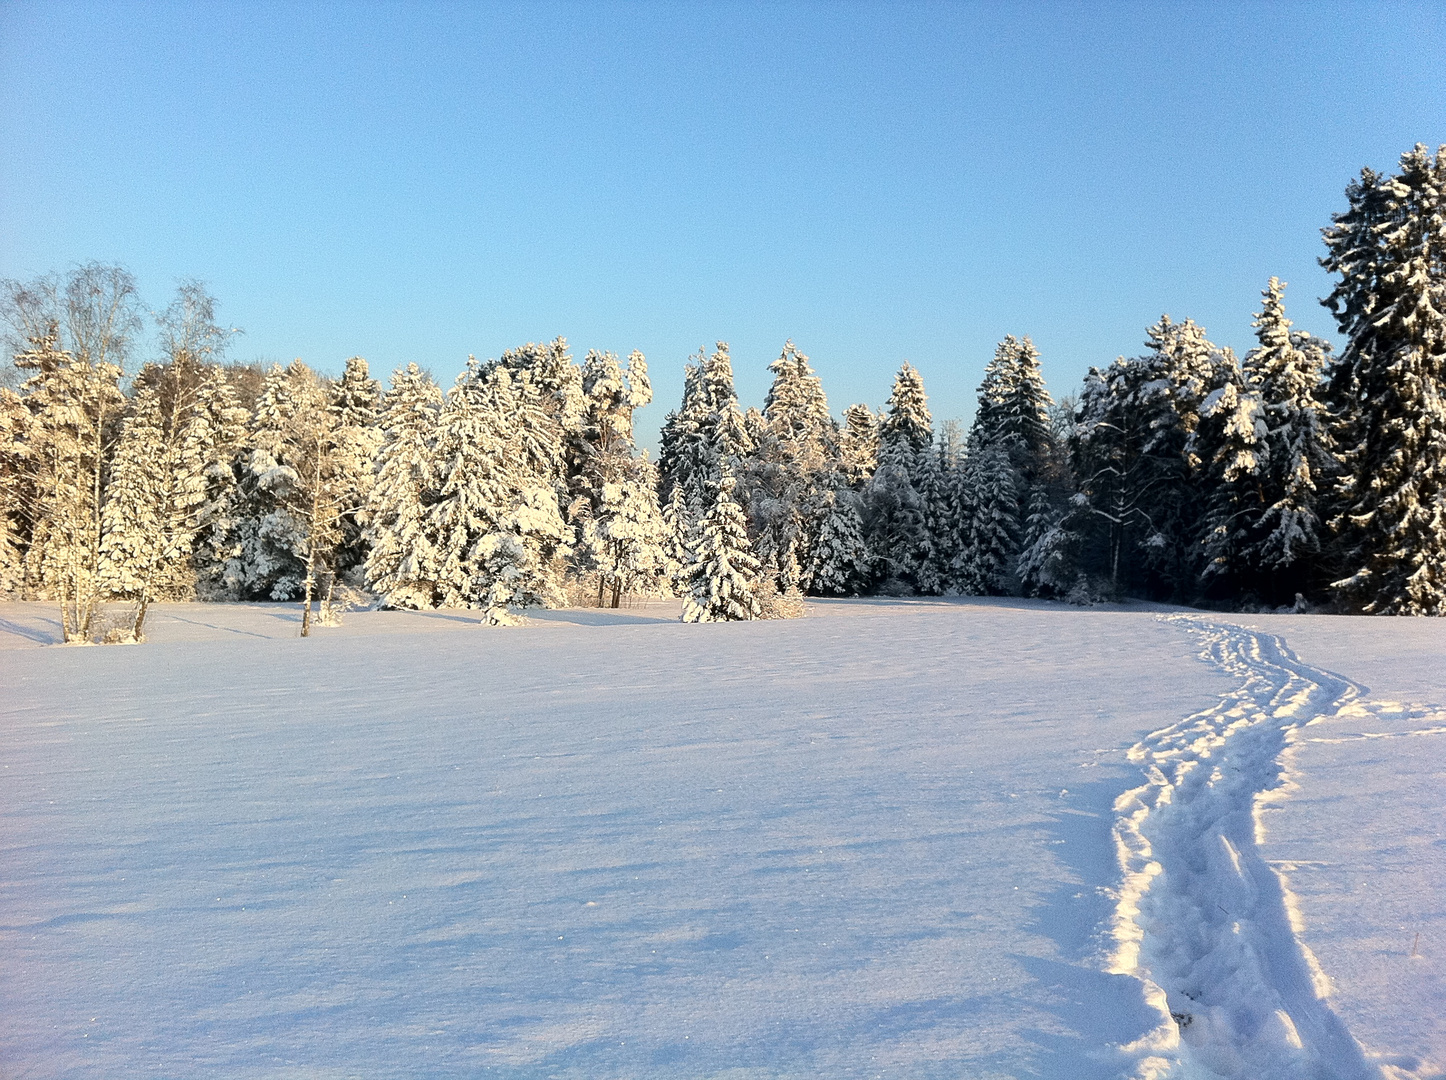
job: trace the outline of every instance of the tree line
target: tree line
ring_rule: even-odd
[[[1242,357],[1212,344],[1197,323],[1164,316],[1146,332],[1145,352],[1089,371],[1077,396],[1053,402],[1030,337],[1005,337],[986,369],[972,425],[934,427],[920,373],[905,362],[883,409],[851,404],[836,420],[807,356],[786,342],[762,410],[740,407],[726,342],[689,359],[682,403],[665,418],[657,463],[636,448],[632,414],[653,398],[644,357],[592,351],[578,364],[561,338],[469,363],[447,392],[414,363],[394,372],[385,392],[358,357],[334,380],[297,363],[268,369],[224,363],[235,330],[217,324],[215,299],[191,282],[154,319],[159,353],[124,380],[143,320],[134,280],[123,269],[91,263],[63,277],[4,282],[3,309],[13,345],[13,377],[0,390],[0,591],[60,603],[66,640],[142,637],[147,606],[158,599],[303,600],[303,634],[314,618],[331,619],[338,589],[365,588],[396,608],[470,607],[503,624],[526,608],[589,599],[616,607],[627,593],[680,595],[689,622],[785,616],[809,595],[1028,595],[1080,601],[1135,596],[1237,608],[1293,606],[1395,614],[1446,614],[1446,150],[1416,146],[1390,176],[1367,169],[1346,189],[1348,207],[1323,232],[1334,288],[1325,301],[1346,344],[1337,357],[1328,342],[1293,328],[1278,279],[1267,283],[1255,321],[1257,344]],[[106,600],[129,600],[124,625],[101,624]]]

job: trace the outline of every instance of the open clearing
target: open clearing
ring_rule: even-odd
[[[1085,610],[1021,601],[811,601],[808,618],[788,622],[681,626],[669,605],[543,613],[526,628],[483,628],[466,612],[367,612],[299,641],[295,605],[157,605],[144,647],[54,648],[55,611],[42,605],[0,604],[0,1077],[791,1077],[1440,1076],[1446,1045],[1446,622],[1180,613],[1142,606]]]

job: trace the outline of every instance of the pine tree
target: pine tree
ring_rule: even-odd
[[[874,576],[888,591],[916,589],[919,572],[932,553],[928,529],[928,511],[913,483],[916,456],[909,438],[883,440],[877,466],[863,494],[867,543]]]
[[[858,496],[844,485],[830,491],[821,508],[815,532],[817,537],[802,575],[802,585],[810,594],[830,596],[856,595],[870,584],[870,572],[862,522],[858,509]]]
[[[35,504],[33,456],[35,433],[35,422],[23,399],[8,388],[0,388],[0,596],[21,596],[24,586],[24,554],[31,526],[31,511]]]
[[[683,484],[674,484],[668,502],[663,508],[662,513],[666,532],[664,540],[664,554],[673,591],[676,595],[683,595],[687,589],[687,582],[692,560],[693,537],[696,523],[701,517],[696,507],[691,507],[686,503]]]
[[[1315,566],[1322,549],[1320,510],[1323,487],[1336,472],[1325,410],[1318,398],[1323,371],[1329,359],[1330,344],[1292,328],[1283,308],[1283,283],[1272,277],[1263,295],[1262,311],[1255,318],[1258,346],[1247,354],[1243,363],[1246,380],[1260,400],[1264,432],[1259,444],[1260,465],[1253,473],[1260,509],[1252,521],[1246,560],[1260,569],[1260,590],[1267,601],[1277,604],[1312,590]]]
[[[1446,614],[1446,400],[1441,393],[1446,377],[1446,145],[1433,155],[1420,143],[1400,159],[1400,172],[1388,179],[1367,171],[1346,190],[1350,206],[1324,234],[1329,251],[1321,265],[1342,278],[1327,301],[1347,342],[1327,384],[1327,401],[1340,422],[1335,436],[1342,464],[1331,525],[1342,576],[1331,585],[1343,603],[1373,614]]]
[[[719,342],[710,357],[702,351],[691,359],[685,371],[684,397],[680,411],[668,415],[663,424],[659,463],[661,481],[660,500],[669,502],[673,485],[683,484],[685,503],[701,505],[712,500],[712,492],[725,469],[731,470],[753,448],[737,399],[727,342]]]
[[[996,443],[1007,447],[1024,485],[1032,485],[1044,471],[1050,449],[1049,412],[1052,402],[1044,384],[1038,352],[1028,335],[1020,340],[1008,334],[997,347],[978,392],[978,406],[974,425],[981,443]]]
[[[667,525],[656,502],[656,471],[644,458],[633,459],[630,475],[603,484],[599,493],[599,505],[585,523],[580,547],[582,564],[599,576],[599,607],[605,599],[610,607],[617,608],[624,593],[633,591],[656,592],[668,576]]]
[[[849,486],[856,491],[861,491],[876,468],[878,455],[880,418],[865,404],[852,404],[843,412],[844,423],[840,432],[837,456],[838,466]]]
[[[760,565],[750,550],[744,513],[733,497],[735,483],[726,465],[710,508],[699,525],[692,549],[682,619],[688,623],[748,620],[757,619],[762,612],[754,590]]]
[[[1132,359],[1120,358],[1104,371],[1091,368],[1081,392],[1071,446],[1071,466],[1080,488],[1071,519],[1081,541],[1083,569],[1109,577],[1113,593],[1138,590],[1148,596],[1184,598],[1194,594],[1202,560],[1200,539],[1210,463],[1218,449],[1200,430],[1203,407],[1211,394],[1239,375],[1234,357],[1210,344],[1201,328],[1189,320],[1177,324],[1164,316],[1147,331],[1148,354]]]
[[[1009,457],[1007,442],[983,442],[973,439],[961,470],[959,503],[962,514],[960,553],[950,573],[955,586],[966,595],[1000,595],[1013,591],[1015,567],[1019,548],[1018,500],[1015,468]]]
[[[122,368],[112,362],[91,360],[60,347],[58,326],[52,322],[43,336],[31,340],[31,347],[15,356],[16,367],[33,373],[24,383],[22,396],[33,417],[31,452],[34,469],[35,508],[31,541],[26,557],[27,591],[59,600],[62,611],[62,633],[65,641],[91,641],[102,599],[98,575],[102,531],[101,519],[107,463],[125,399],[118,386]],[[99,347],[91,355],[106,353]]]
[[[384,436],[379,425],[381,391],[379,382],[370,377],[366,360],[354,356],[347,360],[342,378],[332,387],[331,407],[336,419],[336,467],[338,471],[338,499],[344,507],[339,524],[340,536],[335,555],[335,571],[342,575],[362,566],[366,559],[368,512],[377,454]]]
[[[376,457],[376,471],[368,502],[366,585],[393,608],[429,609],[437,605],[437,561],[433,536],[427,527],[428,512],[438,492],[437,461],[433,452],[443,395],[432,379],[414,364],[394,371],[379,423],[384,438]]]
[[[927,406],[927,399],[922,378],[918,371],[905,361],[897,374],[885,413],[879,425],[880,450],[886,445],[907,445],[915,456],[927,451],[933,442],[932,419]]]
[[[187,390],[171,396],[169,416],[163,408],[163,391],[178,380],[151,366],[137,377],[138,388],[133,407],[118,440],[102,515],[103,538],[100,550],[99,581],[108,595],[135,600],[137,607],[131,637],[141,641],[147,607],[153,599],[190,599],[196,593],[192,549],[206,497],[205,462],[197,435],[194,392]]]
[[[226,370],[210,366],[196,392],[196,423],[191,430],[199,443],[205,478],[205,501],[199,512],[199,526],[192,549],[198,598],[216,600],[239,598],[233,582],[227,579],[228,566],[241,555],[237,539],[242,502],[238,479],[244,464],[244,452],[249,414],[240,404]]]
[[[752,439],[755,448],[743,463],[739,485],[741,501],[746,508],[755,552],[766,567],[773,567],[775,587],[786,593],[800,586],[799,556],[805,556],[815,541],[812,512],[833,469],[830,450],[836,439],[836,427],[830,417],[820,378],[812,371],[807,358],[788,340],[779,358],[770,365],[774,380]]]

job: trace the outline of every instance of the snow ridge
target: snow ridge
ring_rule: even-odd
[[[1129,751],[1129,759],[1143,765],[1148,781],[1117,799],[1115,837],[1124,878],[1113,921],[1112,972],[1133,974],[1146,983],[1147,997],[1162,1013],[1157,1030],[1124,1050],[1136,1059],[1136,1076],[1201,1079],[1266,1077],[1287,1080],[1353,1080],[1382,1076],[1326,1002],[1331,986],[1297,932],[1300,923],[1284,881],[1260,856],[1262,806],[1290,791],[1284,756],[1296,732],[1318,717],[1333,714],[1360,693],[1351,681],[1300,662],[1279,637],[1190,616],[1166,616],[1204,638],[1203,658],[1242,680],[1240,687],[1212,707],[1152,733]]]

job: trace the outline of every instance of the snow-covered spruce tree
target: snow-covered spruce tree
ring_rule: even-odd
[[[106,596],[133,600],[137,608],[131,638],[143,641],[145,615],[150,601],[157,599],[190,599],[195,591],[192,546],[205,498],[205,463],[191,429],[194,422],[194,394],[171,401],[172,411],[167,417],[161,399],[166,374],[150,367],[139,375],[137,392],[115,449],[102,515],[103,538],[100,549],[99,582]]]
[[[1225,348],[1219,370],[1220,382],[1200,405],[1200,423],[1191,441],[1199,459],[1194,471],[1202,490],[1203,514],[1200,526],[1201,590],[1212,599],[1238,603],[1242,599],[1258,600],[1259,577],[1252,551],[1254,527],[1264,510],[1258,478],[1266,463],[1266,429],[1261,400],[1253,387],[1249,386],[1232,352]]]
[[[511,463],[507,459],[511,440],[506,410],[512,408],[511,376],[483,372],[475,360],[471,360],[447,395],[440,414],[435,445],[436,497],[426,509],[422,532],[435,538],[435,594],[437,606],[474,608],[481,606],[486,594],[479,572],[479,544],[485,536],[498,531],[499,520],[511,505],[512,483],[506,472]]]
[[[208,600],[233,599],[235,594],[225,579],[228,563],[240,553],[235,541],[240,501],[238,478],[244,463],[244,450],[249,413],[239,403],[227,371],[214,366],[208,368],[196,392],[196,424],[191,431],[202,441],[201,455],[205,463],[205,501],[199,513],[199,527],[194,541],[193,556],[197,597]]]
[[[861,491],[876,467],[878,454],[880,418],[866,405],[857,402],[845,409],[839,437],[837,455],[838,468],[853,491]]]
[[[651,402],[652,393],[644,357],[639,351],[631,354],[626,375],[613,353],[589,352],[583,366],[584,417],[581,435],[581,454],[574,478],[575,495],[570,515],[581,527],[573,563],[582,572],[597,576],[598,604],[619,607],[623,593],[636,590],[655,592],[665,586],[669,574],[668,527],[657,501],[657,471],[637,450],[633,440],[633,411]]]
[[[34,419],[18,394],[6,387],[0,389],[0,597],[20,597],[24,583],[24,555],[30,531],[31,515],[35,502],[33,458]]]
[[[1164,315],[1147,333],[1148,354],[1132,359],[1120,358],[1103,371],[1091,368],[1078,401],[1070,463],[1079,488],[1069,517],[1080,538],[1082,570],[1110,579],[1112,593],[1133,592],[1153,597],[1191,598],[1195,593],[1201,559],[1199,542],[1204,501],[1203,466],[1211,452],[1196,436],[1203,404],[1228,378],[1234,359],[1208,342],[1202,329],[1188,319],[1177,324]]]
[[[163,361],[145,365],[135,378],[132,407],[118,442],[102,514],[101,584],[109,595],[134,600],[136,607],[131,637],[142,641],[146,614],[151,600],[189,600],[197,594],[195,546],[198,532],[206,522],[213,471],[219,465],[215,424],[236,425],[235,409],[229,416],[212,416],[219,373],[214,365],[237,330],[220,327],[215,321],[215,301],[199,282],[183,282],[170,306],[156,317]],[[219,452],[228,467],[233,450],[227,445]],[[234,441],[235,431],[221,434],[221,441]]]
[[[20,488],[28,497],[21,524],[26,534],[24,594],[60,600],[65,641],[92,641],[101,604],[97,574],[107,464],[125,404],[118,383],[132,340],[142,325],[134,277],[120,267],[91,262],[74,268],[62,279],[51,275],[28,283],[8,280],[0,284],[0,310],[19,374],[29,372],[19,395],[31,417],[26,436],[25,476]]]
[[[726,464],[710,507],[698,526],[694,540],[681,621],[691,623],[758,619],[762,611],[754,590],[760,565],[750,550],[744,513],[733,497],[734,480]]]
[[[330,416],[326,394],[309,368],[297,360],[285,369],[275,363],[266,374],[248,428],[238,484],[229,517],[233,528],[222,546],[229,551],[221,581],[225,590],[241,599],[292,600],[302,595],[306,574],[306,528],[292,509],[301,497],[292,436],[297,427],[314,427]],[[304,415],[298,426],[297,413]]]
[[[877,466],[862,495],[868,555],[874,579],[885,592],[915,592],[920,570],[931,556],[933,549],[928,531],[929,513],[913,483],[916,454],[908,438],[886,439],[881,444]]]
[[[928,450],[933,442],[932,418],[927,406],[927,398],[921,374],[905,361],[897,374],[878,430],[881,450],[884,445],[906,444],[916,455]]]
[[[1284,311],[1282,282],[1272,277],[1263,293],[1262,311],[1255,318],[1258,345],[1244,357],[1243,371],[1249,399],[1232,408],[1237,413],[1254,405],[1254,432],[1245,432],[1245,417],[1238,416],[1233,426],[1240,430],[1227,450],[1221,484],[1214,494],[1213,511],[1224,505],[1239,509],[1242,519],[1235,578],[1269,605],[1278,605],[1313,591],[1322,544],[1320,513],[1321,485],[1329,482],[1335,470],[1326,414],[1318,397],[1322,375],[1331,347],[1318,338],[1292,329]],[[1251,468],[1246,455],[1254,456]]]
[[[988,442],[973,438],[960,471],[958,504],[961,512],[959,552],[949,574],[955,587],[966,595],[999,595],[1014,592],[1019,543],[1017,471],[1009,455],[1010,440]]]
[[[896,376],[892,392],[878,427],[879,440],[876,467],[863,492],[865,533],[877,581],[889,591],[918,591],[921,585],[932,585],[934,549],[930,528],[932,513],[919,489],[919,480],[932,466],[933,442],[932,424],[922,379],[912,366],[905,362]]]
[[[685,500],[683,484],[675,484],[666,505],[661,509],[665,528],[664,549],[667,571],[673,593],[680,596],[686,591],[689,571],[692,560],[693,532],[702,516],[699,508],[689,506]]]
[[[439,488],[434,444],[443,394],[431,378],[414,363],[393,372],[390,388],[384,399],[379,424],[383,439],[376,456],[375,473],[368,499],[366,586],[392,608],[429,609],[438,604],[435,538],[428,528],[428,513]]]
[[[674,484],[683,484],[685,504],[708,505],[725,466],[730,469],[753,448],[737,400],[727,342],[719,342],[711,355],[705,357],[703,349],[691,359],[685,373],[684,397],[680,410],[664,419],[659,460],[661,482],[660,499],[668,503]]]
[[[1399,173],[1386,178],[1367,171],[1346,190],[1350,206],[1324,233],[1328,252],[1321,265],[1341,279],[1326,302],[1348,342],[1330,375],[1325,397],[1337,419],[1335,437],[1342,464],[1332,520],[1335,559],[1341,575],[1331,586],[1343,605],[1370,613],[1446,615],[1446,394],[1446,196],[1446,145],[1432,153],[1420,143],[1400,159]]]
[[[380,382],[370,377],[366,360],[353,356],[346,361],[343,377],[331,387],[331,407],[336,417],[336,462],[339,500],[344,507],[339,525],[340,536],[335,555],[335,572],[345,576],[364,565],[367,553],[367,530],[370,496],[374,480],[376,459],[383,437],[379,421],[381,394]]]
[[[980,443],[1006,446],[1024,484],[1031,487],[1046,470],[1051,447],[1049,412],[1052,402],[1044,384],[1038,352],[1028,335],[1020,340],[1008,334],[997,347],[995,356],[987,366],[984,379],[978,391],[978,407],[973,427]]]
[[[630,462],[629,474],[601,485],[598,504],[583,526],[581,543],[582,562],[597,575],[599,583],[599,606],[619,607],[622,595],[627,592],[656,593],[667,580],[669,568],[667,551],[668,529],[656,500],[656,471],[645,458],[635,458]]]
[[[835,467],[832,461],[837,434],[819,378],[812,370],[806,357],[788,340],[779,358],[768,367],[775,377],[753,438],[754,448],[741,467],[740,498],[746,507],[755,552],[766,567],[773,567],[776,588],[785,594],[801,587],[800,560],[806,560],[814,542],[815,511]]]
[[[562,518],[558,494],[563,481],[562,410],[552,410],[558,397],[533,380],[536,368],[470,362],[443,405],[437,443],[438,498],[427,510],[427,528],[435,537],[438,601],[443,605],[483,609],[490,624],[513,623],[516,610],[531,606],[555,606],[561,599],[561,577],[571,531]]]
[[[119,388],[121,367],[108,361],[92,362],[60,348],[58,329],[53,322],[48,332],[15,357],[16,367],[33,373],[22,386],[22,397],[33,418],[30,447],[34,489],[33,530],[26,560],[27,593],[59,601],[64,641],[91,641],[103,598],[98,575],[102,529],[101,521],[107,466],[125,399]]]
[[[1066,524],[1067,509],[1054,501],[1045,485],[1037,485],[1031,493],[1024,525],[1016,571],[1022,593],[1027,596],[1058,598],[1066,594],[1076,578],[1074,563],[1074,550],[1077,540]]]
[[[814,530],[816,538],[803,571],[802,582],[804,589],[811,594],[829,596],[857,595],[870,584],[871,578],[867,546],[864,537],[863,523],[858,510],[859,495],[843,484],[840,475],[836,486],[828,491],[825,500],[818,509]]]

